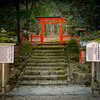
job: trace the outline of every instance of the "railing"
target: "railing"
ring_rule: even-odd
[[[70,37],[71,39],[71,35],[63,36],[62,34],[62,38],[63,38],[64,37]],[[65,41],[62,39],[62,41],[63,42],[70,42],[70,39],[69,41]],[[75,36],[78,40],[79,37],[75,35],[74,38]],[[77,43],[78,41],[80,46],[80,41],[76,40]]]
[[[41,44],[41,36],[32,36],[33,35],[27,37],[32,39],[29,39],[30,44],[31,43],[36,42],[40,42]],[[33,41],[33,38],[39,38],[40,37],[40,41]],[[21,42],[22,44],[24,40],[24,36],[19,37],[22,39]]]
[[[30,44],[31,43],[38,42],[42,43],[42,34],[41,36],[31,36],[33,35],[27,37],[32,39],[29,39]],[[71,35],[65,36],[62,35],[62,43],[65,42],[70,42],[70,39],[69,41],[65,41],[64,42],[63,37],[70,37],[71,39]],[[33,41],[33,38],[39,38],[40,37],[40,41]],[[21,42],[22,44],[24,40],[24,36],[21,36],[22,40]],[[79,37],[75,35],[74,38],[75,36],[78,40]],[[78,41],[80,46],[80,41],[76,40],[77,43]]]

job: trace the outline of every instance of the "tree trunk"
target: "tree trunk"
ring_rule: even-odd
[[[20,43],[20,21],[18,15],[17,17],[17,33],[18,43]],[[17,0],[16,6],[16,10],[18,13],[19,9],[19,2]]]
[[[28,15],[28,0],[26,0],[26,12]],[[27,24],[28,22],[28,17],[27,15],[26,22]]]
[[[54,28],[54,33],[57,34],[57,23],[55,23]]]
[[[62,36],[64,33],[64,28],[62,26]]]
[[[50,28],[50,24],[48,23],[49,32],[51,32]]]

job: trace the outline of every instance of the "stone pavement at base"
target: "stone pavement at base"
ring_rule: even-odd
[[[91,87],[85,87],[85,85],[54,85],[48,86],[44,85],[46,86],[19,86],[14,88],[11,92],[7,92],[6,95],[43,95],[41,94],[45,95],[60,94],[75,94],[75,95],[79,94],[82,95],[80,94],[85,95],[83,94],[91,95],[92,94]],[[99,91],[94,91],[94,94],[97,95],[99,94]],[[0,94],[1,96],[1,92]]]
[[[7,95],[5,99],[3,100],[100,100],[100,95],[97,94],[99,94],[97,90],[96,92],[95,90],[94,97],[92,97],[91,92],[91,88],[89,87],[85,87],[85,85],[57,85],[59,86],[55,85],[56,86],[52,85],[50,86],[20,86],[16,87],[10,92],[6,93]],[[1,100],[1,97],[0,99]]]
[[[31,95],[19,96],[7,97],[3,100],[100,100],[100,95],[98,95],[94,97],[93,97],[90,95],[75,95],[71,94],[73,95],[69,94],[58,94],[60,95],[57,94],[55,95]]]

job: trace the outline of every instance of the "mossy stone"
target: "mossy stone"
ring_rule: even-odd
[[[66,80],[66,76],[64,75],[58,75],[58,80]]]
[[[72,74],[74,80],[78,78],[78,73],[74,72]]]
[[[61,70],[59,73],[59,75],[64,75],[66,73],[65,70]]]
[[[19,49],[20,53],[25,53],[23,54],[30,53],[32,52],[32,46],[26,38],[23,42],[23,44],[22,42]]]
[[[62,68],[58,67],[57,68],[53,68],[53,70],[60,70]]]
[[[35,61],[34,63],[27,63],[27,65],[36,65]]]
[[[58,59],[58,62],[65,62],[65,59]]]
[[[5,84],[10,85],[12,86],[14,83],[10,81],[9,81]]]
[[[40,72],[25,72],[25,74],[30,75],[40,75]]]

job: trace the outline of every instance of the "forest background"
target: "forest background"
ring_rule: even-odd
[[[36,31],[36,35],[39,35],[41,32],[41,25],[39,24],[37,24],[37,19],[34,17],[39,16],[43,17],[50,16],[57,16],[66,17],[66,23],[63,23],[62,26],[62,32],[63,34],[66,30],[66,28],[74,27],[78,27],[85,28],[86,30],[86,32],[90,32],[92,34],[93,32],[93,36],[97,35],[95,33],[100,30],[100,12],[99,14],[100,9],[100,5],[99,0],[0,0],[0,30],[2,27],[4,28],[8,31],[10,30],[14,30],[16,33],[19,44],[20,42],[20,34],[22,27],[26,24],[29,26],[31,31]],[[57,34],[59,30],[58,24],[54,23],[48,23],[46,24],[45,25],[45,36],[49,33],[53,33]]]

